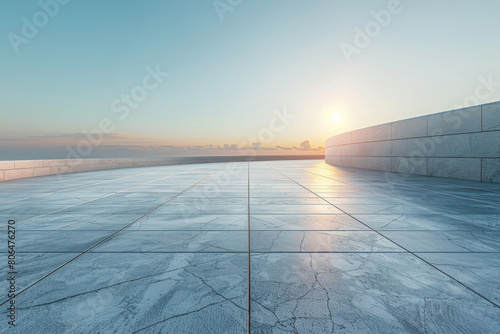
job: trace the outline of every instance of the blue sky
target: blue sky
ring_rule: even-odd
[[[491,83],[500,82],[498,67],[500,45],[497,41],[500,7],[499,1],[393,1],[248,0],[190,1],[73,0],[65,4],[50,0],[34,1],[2,1],[0,15],[0,114],[0,159],[59,158],[67,153],[67,148],[89,140],[83,133],[98,133],[103,119],[113,130],[95,138],[91,152],[81,157],[163,155],[232,154],[231,145],[257,148],[264,154],[317,153],[327,137],[343,132],[380,123],[452,109],[465,104],[484,103],[500,100],[500,88]],[[126,106],[121,97],[133,93],[142,98],[126,114],[115,109]],[[158,83],[151,78],[146,81],[151,89],[144,89],[144,79],[155,68],[166,74]],[[358,31],[368,35],[369,45],[356,44]],[[38,32],[26,35],[26,21],[35,26]],[[293,115],[285,122],[276,121],[277,113]],[[358,51],[346,57],[346,45]],[[392,13],[389,18],[381,13]]]

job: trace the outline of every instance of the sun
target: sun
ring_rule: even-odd
[[[330,119],[333,125],[340,125],[340,124],[342,120],[341,115],[337,112],[335,112],[330,115]]]

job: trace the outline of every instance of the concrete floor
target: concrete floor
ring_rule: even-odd
[[[17,289],[23,292],[16,297],[18,316],[16,327],[9,330],[5,315],[0,325],[0,332],[19,333],[246,333],[248,320],[254,333],[497,333],[500,324],[500,185],[332,167],[321,161],[285,161],[281,162],[224,163],[112,170],[15,180],[0,183],[1,244],[7,246],[6,221],[16,219]],[[6,301],[8,281],[1,279],[2,302]],[[6,269],[7,252],[1,252],[0,264]],[[248,312],[248,288],[252,299]]]

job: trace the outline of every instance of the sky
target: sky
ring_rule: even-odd
[[[496,0],[458,1],[412,0],[327,0],[187,0],[183,1],[81,0],[25,0],[0,2],[0,160],[31,159],[192,155],[263,154],[322,154],[326,138],[346,131],[407,118],[500,100],[500,45],[498,41],[500,2]]]

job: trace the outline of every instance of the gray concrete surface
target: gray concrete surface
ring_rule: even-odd
[[[18,312],[16,328],[8,329],[4,303],[0,333],[245,333],[249,321],[252,333],[497,333],[500,326],[500,190],[497,184],[396,174],[365,170],[333,167],[320,160],[306,161],[252,162],[201,164],[108,170],[5,181],[0,184],[1,243],[6,246],[6,224],[9,219],[16,220]],[[8,283],[2,278],[0,288],[5,303]],[[2,251],[0,263],[7,265],[7,253]]]

